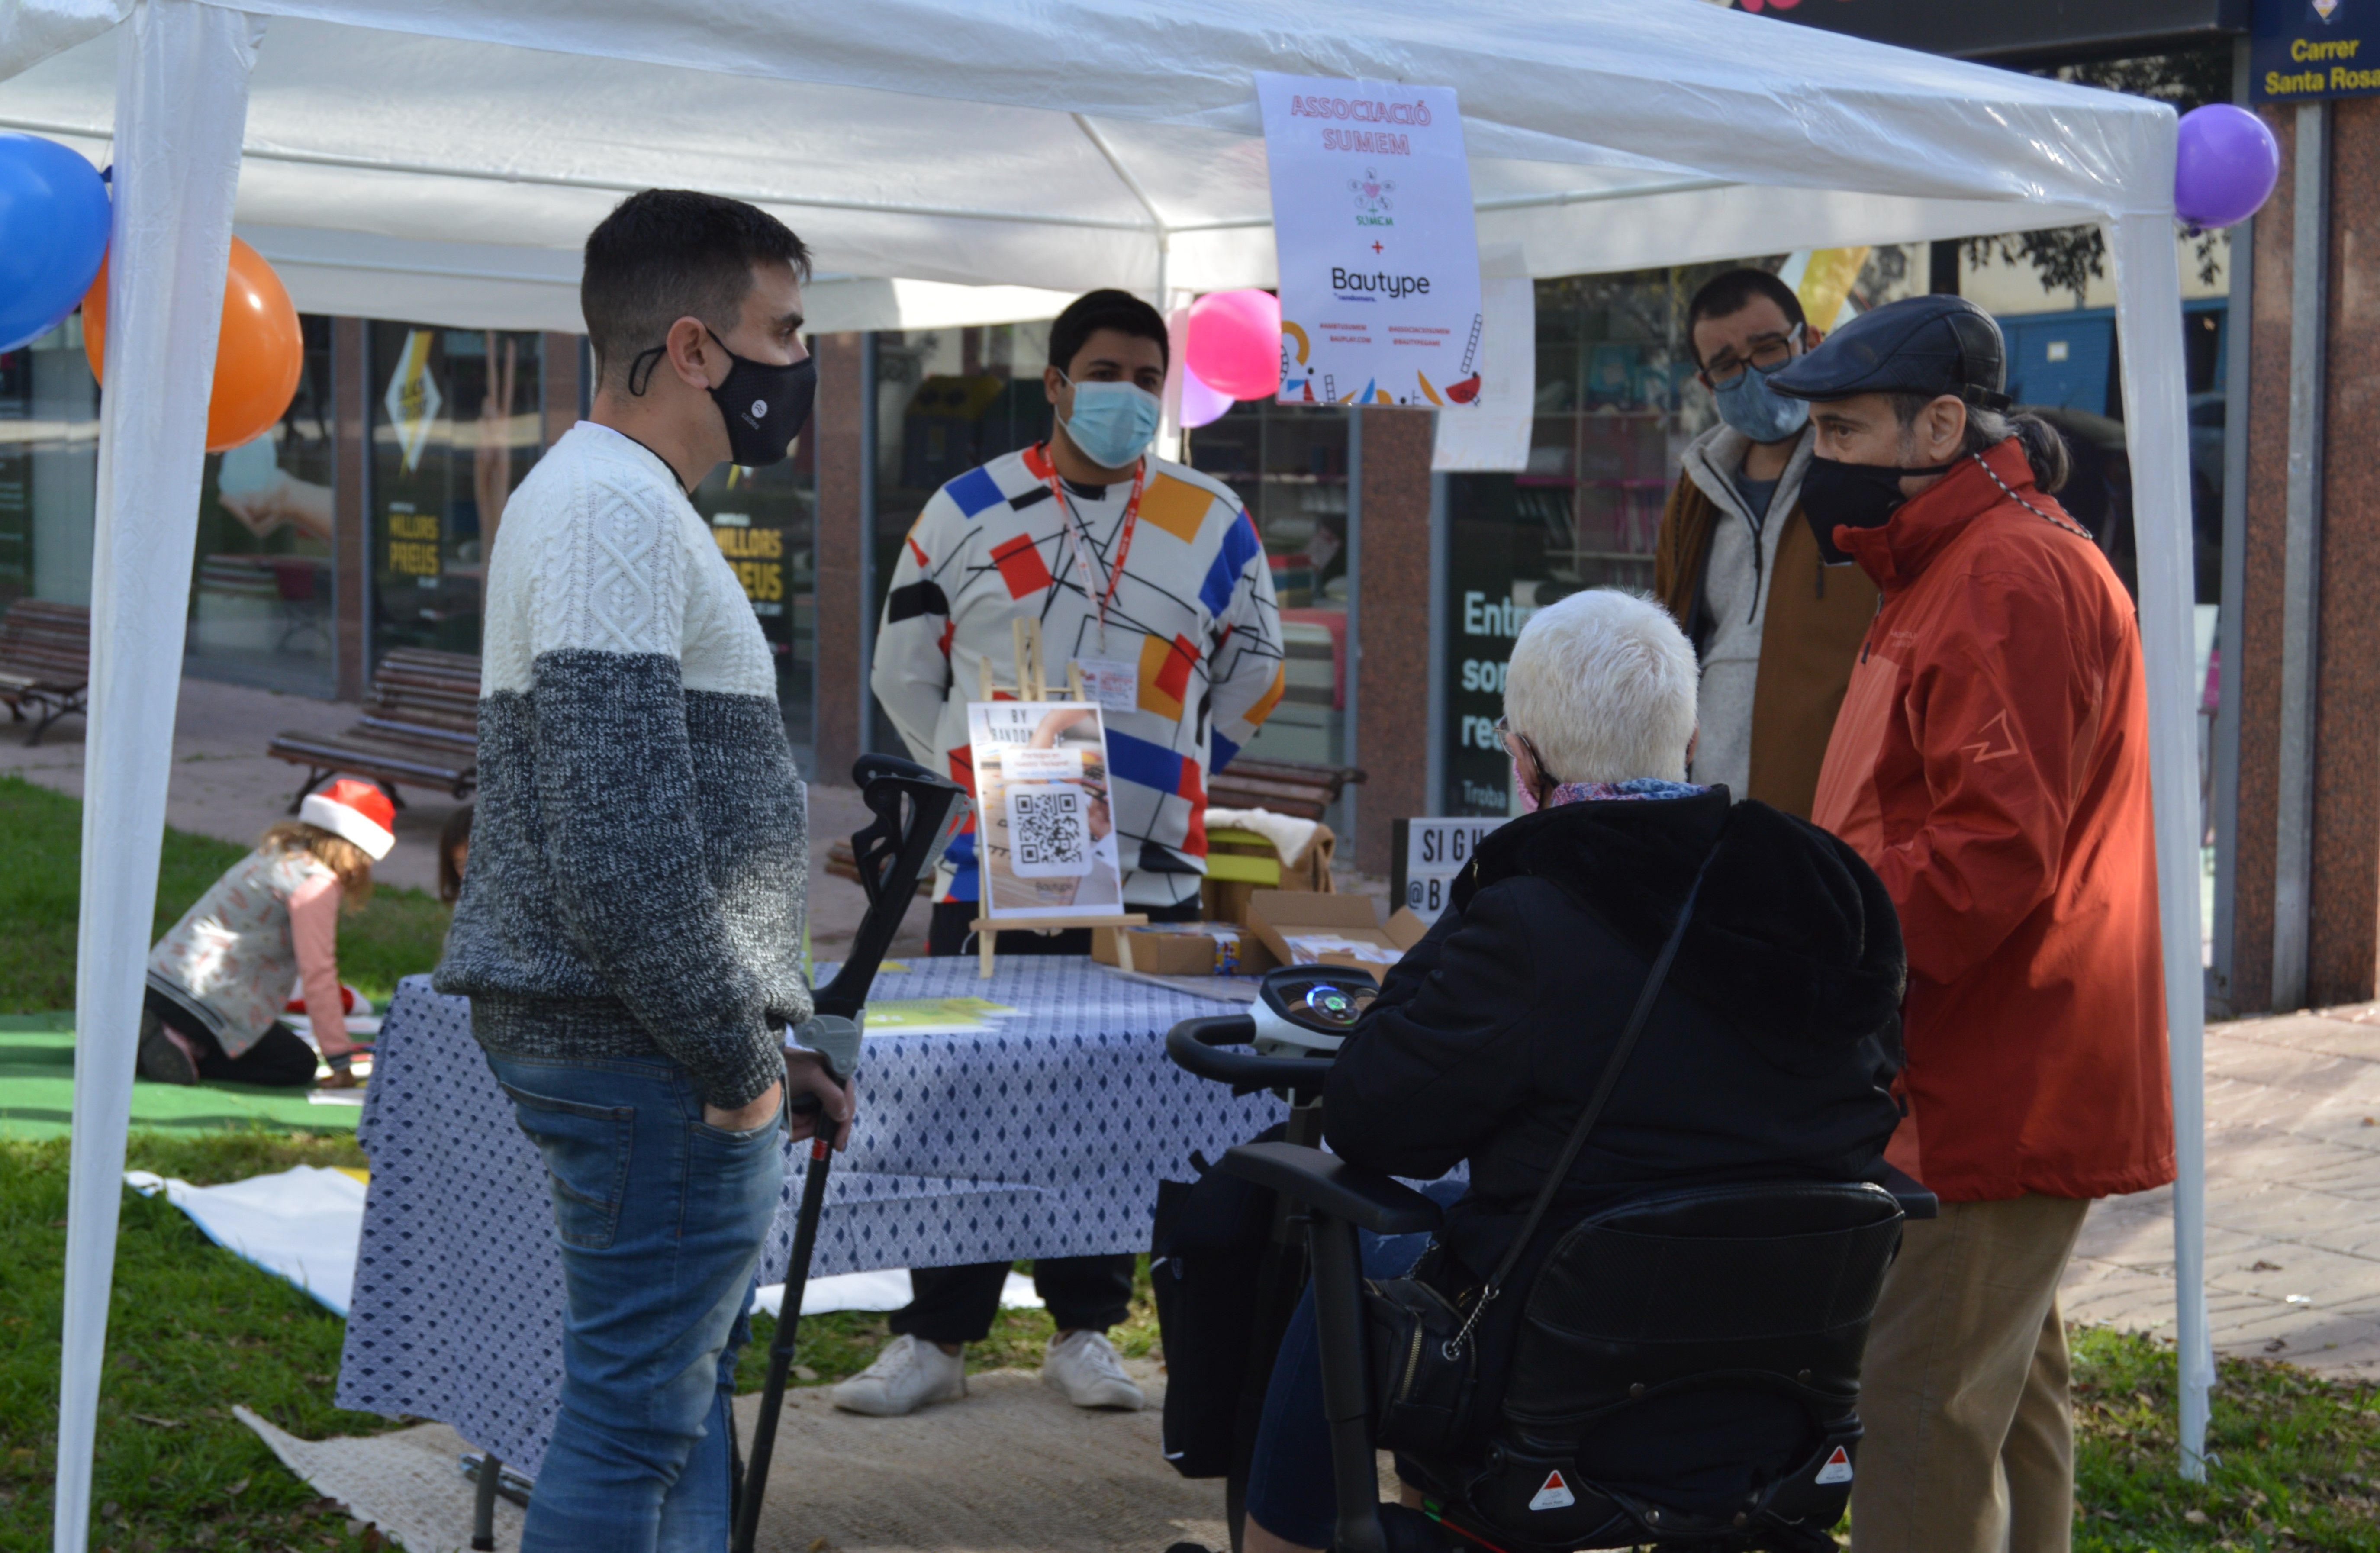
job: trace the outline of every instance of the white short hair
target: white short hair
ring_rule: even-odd
[[[1694,648],[1665,609],[1647,598],[1613,588],[1581,591],[1536,611],[1520,632],[1509,662],[1504,705],[1511,726],[1528,740],[1554,779],[1564,783],[1624,781],[1640,777],[1684,781],[1687,753],[1695,731],[1698,672]]]

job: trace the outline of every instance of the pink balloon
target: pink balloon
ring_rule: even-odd
[[[1231,395],[1220,393],[1206,383],[1185,362],[1181,383],[1181,424],[1185,428],[1198,428],[1212,422],[1232,407],[1234,402]]]
[[[1199,379],[1213,389],[1235,399],[1270,398],[1277,394],[1280,385],[1281,319],[1278,298],[1262,290],[1247,289],[1209,294],[1201,297],[1189,309],[1186,362]]]

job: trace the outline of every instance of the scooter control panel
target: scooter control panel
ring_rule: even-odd
[[[1255,1048],[1262,1055],[1304,1056],[1335,1053],[1379,989],[1376,980],[1368,971],[1337,966],[1306,965],[1278,968],[1265,976],[1252,1013],[1256,1025]]]

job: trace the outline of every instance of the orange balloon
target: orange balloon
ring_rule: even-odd
[[[220,453],[257,439],[280,420],[295,394],[303,369],[304,345],[298,315],[273,269],[249,244],[233,237],[208,415],[207,452]],[[103,379],[109,270],[105,260],[82,304],[85,347],[95,382]]]

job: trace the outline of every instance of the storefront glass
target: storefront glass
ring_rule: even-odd
[[[1243,752],[1253,757],[1339,765],[1345,762],[1348,693],[1347,659],[1349,609],[1356,580],[1349,568],[1348,410],[1251,401],[1239,404],[1213,423],[1188,432],[1189,462],[1233,489],[1255,520],[1269,563],[1282,622],[1286,686],[1281,701]]]
[[[1687,391],[1695,367],[1682,324],[1694,285],[1726,266],[1714,266],[1542,280],[1536,284],[1536,413],[1528,467],[1518,474],[1457,474],[1448,480],[1447,633],[1444,809],[1453,815],[1504,814],[1511,808],[1511,765],[1494,733],[1512,641],[1535,608],[1596,586],[1649,589],[1656,532],[1682,445],[1712,422],[1707,396]]]
[[[0,354],[0,610],[25,597],[79,605],[89,604],[94,527],[98,394],[82,346],[79,314],[26,346]]]
[[[787,460],[757,470],[726,465],[715,469],[693,492],[693,503],[745,589],[775,662],[779,703],[798,761],[807,769],[814,750],[816,494],[814,437],[807,429]]]
[[[279,425],[253,442],[206,459],[200,504],[185,667],[194,674],[328,698],[335,688],[334,499],[335,413],[329,318],[310,316],[301,319],[306,352],[299,386]]]
[[[536,333],[440,329],[375,321],[370,326],[370,381],[379,390],[370,413],[370,560],[372,661],[397,648],[419,647],[475,655],[480,651],[485,556],[495,537],[503,504],[541,453],[541,336]]]

